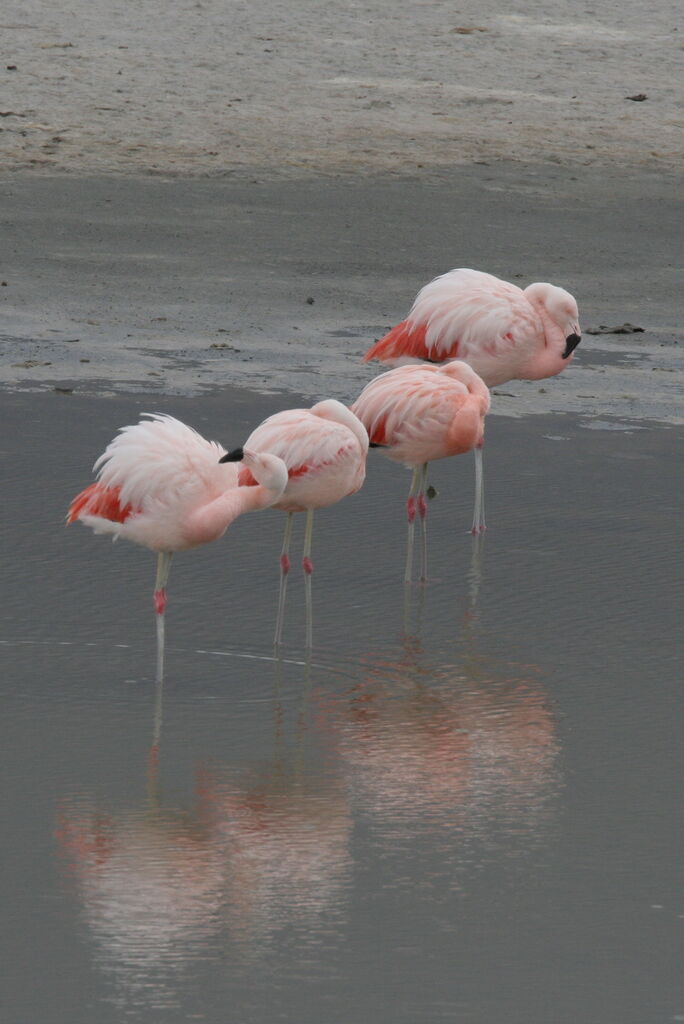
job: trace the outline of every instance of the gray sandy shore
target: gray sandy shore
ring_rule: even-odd
[[[248,174],[225,180],[131,177],[36,176],[21,172],[2,178],[2,318],[0,382],[6,387],[31,390],[60,384],[88,393],[137,391],[194,394],[226,385],[351,400],[378,368],[360,362],[366,348],[406,313],[416,291],[437,272],[461,265],[479,266],[522,285],[538,279],[562,284],[577,296],[585,336],[571,368],[552,381],[508,383],[497,390],[494,414],[578,411],[598,424],[604,417],[682,422],[684,382],[678,250],[681,209],[674,175],[633,170],[609,177],[596,169],[506,165],[459,167],[438,181],[367,176],[343,181],[322,177],[293,182]],[[643,329],[636,334],[588,333],[627,323]]]
[[[0,78],[1,349],[0,386],[28,389],[71,383],[84,392],[135,390],[190,394],[227,385],[351,399],[374,371],[358,361],[369,344],[405,314],[418,289],[439,272],[465,264],[520,283],[549,279],[577,295],[584,330],[636,325],[636,334],[586,334],[570,373],[540,385],[512,384],[496,397],[495,413],[575,411],[591,416],[680,420],[682,388],[679,229],[681,222],[681,45],[673,2],[551,6],[542,0],[517,11],[471,0],[456,10],[440,3],[352,4],[207,2],[173,6],[153,0],[134,8],[120,0],[76,0],[66,11],[42,0],[9,2],[0,21],[6,59]]]

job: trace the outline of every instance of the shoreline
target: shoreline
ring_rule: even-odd
[[[460,167],[442,182],[358,177],[348,180],[211,179],[9,174],[0,178],[1,220],[7,255],[1,266],[0,389],[38,391],[58,386],[88,393],[200,394],[229,386],[351,401],[380,367],[360,362],[365,349],[406,314],[420,286],[452,266],[476,266],[524,286],[534,280],[552,280],[577,296],[584,337],[571,367],[555,378],[534,382],[513,381],[495,390],[494,416],[568,411],[600,419],[683,422],[684,352],[677,267],[681,202],[670,180],[628,172],[609,180],[594,170],[505,165]],[[643,328],[642,334],[590,334],[602,325],[619,326],[627,322]]]

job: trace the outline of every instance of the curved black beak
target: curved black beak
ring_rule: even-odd
[[[566,344],[565,349],[562,355],[562,359],[566,359],[570,356],[581,341],[581,335],[580,335],[574,333],[566,337]]]
[[[235,462],[242,461],[244,454],[244,449],[241,446],[227,453],[219,459],[219,463]]]

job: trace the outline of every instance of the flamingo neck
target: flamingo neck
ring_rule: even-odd
[[[318,403],[312,407],[311,412],[321,418],[339,423],[345,426],[354,434],[358,441],[362,452],[368,452],[368,435],[363,425],[356,415],[347,407],[337,400],[329,399]]]
[[[553,320],[544,304],[534,296],[528,296],[541,322],[544,338],[543,345],[538,348],[516,376],[522,379],[536,380],[556,375],[566,366],[569,360],[563,360],[562,353],[565,347],[565,340],[562,330],[557,323]]]
[[[234,520],[245,513],[268,507],[281,496],[281,490],[275,490],[259,484],[253,487],[240,487],[232,488],[206,505],[196,510],[189,518],[186,530],[187,542],[192,546],[215,540],[222,535]]]
[[[468,395],[464,403],[454,417],[449,429],[447,437],[447,444],[450,455],[455,455],[464,453],[475,447],[483,440],[484,432],[484,413],[481,396],[476,395]]]

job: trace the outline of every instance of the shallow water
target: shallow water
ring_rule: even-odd
[[[431,583],[403,590],[405,472],[377,455],[362,493],[317,517],[314,539],[314,651],[308,662],[303,653],[303,587],[293,573],[282,660],[274,661],[270,645],[277,594],[277,562],[284,517],[272,511],[242,518],[219,544],[175,559],[169,588],[167,677],[162,691],[154,685],[153,556],[61,525],[68,500],[89,480],[89,466],[119,425],[133,421],[150,399],[5,394],[3,398],[5,601],[0,611],[8,864],[0,883],[10,929],[3,1020],[73,1024],[122,1021],[357,1022],[436,1021],[631,1024],[682,1019],[681,936],[684,919],[681,862],[680,514],[682,475],[673,471],[682,431],[640,423],[641,429],[585,429],[597,424],[567,416],[491,420],[485,464],[490,531],[479,544],[469,536],[473,469],[470,457],[437,464],[431,476],[440,494],[430,507]],[[206,434],[234,446],[261,417],[293,401],[236,393],[163,404]]]

